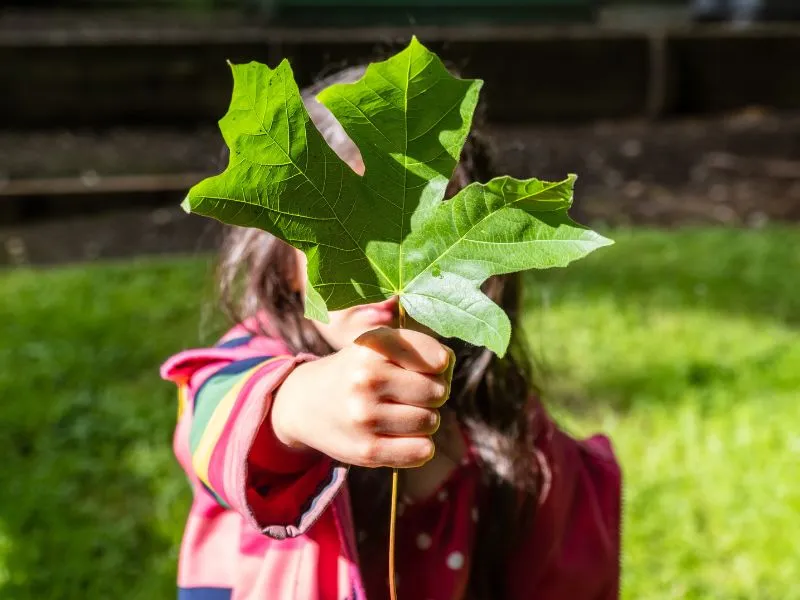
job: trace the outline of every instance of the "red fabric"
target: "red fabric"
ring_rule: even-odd
[[[619,597],[620,517],[620,472],[607,439],[601,435],[580,443],[558,430],[548,419],[536,443],[546,474],[546,489],[534,521],[506,574],[510,600],[611,600]],[[398,595],[403,598],[464,600],[478,520],[493,517],[479,512],[480,472],[476,461],[471,455],[431,497],[413,504],[402,503],[397,535]],[[365,586],[369,600],[388,599],[386,559],[382,554],[366,558],[363,566]]]
[[[599,435],[585,441],[576,441],[550,423],[537,442],[545,466],[550,472],[550,487],[537,512],[536,519],[527,539],[510,568],[511,595],[514,600],[553,600],[584,599],[611,600],[619,597],[621,528],[621,473],[607,438]]]
[[[241,450],[247,476],[231,479],[225,496],[247,499],[237,513],[214,504],[212,496],[195,481],[190,460],[186,460],[191,411],[187,410],[176,434],[176,450],[195,485],[195,501],[181,552],[180,584],[183,591],[212,587],[230,590],[232,598],[273,599],[330,598],[354,600],[385,600],[388,591],[385,553],[362,557],[358,567],[354,541],[356,537],[345,480],[347,468],[318,453],[298,454],[283,447],[271,431],[269,418],[263,418],[253,437],[231,440],[232,447]],[[542,410],[537,416],[536,461],[545,479],[536,517],[502,577],[506,579],[510,600],[609,600],[619,597],[620,560],[621,474],[608,439],[600,435],[580,442],[563,433]],[[422,502],[401,505],[397,543],[398,589],[401,600],[466,600],[466,585],[475,542],[476,523],[493,515],[479,513],[480,467],[471,450],[463,464],[454,470],[438,491]],[[203,349],[184,353],[165,365],[164,376],[181,384],[200,375],[211,377],[215,369],[273,346],[275,355],[285,353],[279,342],[256,337],[235,350]],[[253,382],[249,414],[265,415],[282,376]],[[227,423],[232,433],[243,430],[239,423]],[[231,412],[232,420],[246,418]],[[471,440],[479,448],[481,440]]]

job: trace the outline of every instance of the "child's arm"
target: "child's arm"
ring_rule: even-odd
[[[228,336],[216,347],[183,352],[170,359],[162,368],[162,376],[178,384],[180,402],[178,423],[174,443],[176,455],[199,494],[208,494],[224,507],[241,513],[251,525],[260,529],[277,524],[277,538],[290,534],[280,530],[300,524],[292,520],[282,495],[288,491],[315,490],[320,481],[328,478],[332,495],[344,481],[344,467],[338,469],[323,457],[292,451],[269,436],[269,430],[261,426],[269,412],[274,392],[296,365],[316,357],[305,355],[292,357],[278,341],[250,335]],[[269,485],[274,480],[280,480],[281,485]]]
[[[299,535],[309,527],[330,502],[344,481],[346,464],[408,466],[425,462],[433,452],[430,436],[438,425],[437,409],[446,398],[449,381],[448,356],[441,344],[423,334],[382,329],[365,334],[355,343],[330,356],[316,360],[310,356],[288,356],[278,343],[255,337],[233,348],[231,340],[217,348],[184,352],[170,360],[163,368],[164,377],[177,382],[186,400],[176,435],[176,452],[191,479],[224,506],[242,514],[252,526],[275,538]],[[279,419],[273,412],[280,405]]]

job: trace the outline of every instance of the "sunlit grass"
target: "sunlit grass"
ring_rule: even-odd
[[[800,531],[800,375],[800,298],[794,291],[800,256],[790,242],[796,232],[786,230],[769,232],[618,233],[618,245],[566,270],[534,274],[530,279],[528,329],[540,359],[549,402],[573,431],[584,434],[599,428],[611,434],[624,467],[626,483],[624,542],[624,597],[629,599],[800,598],[800,549],[795,532]]]
[[[800,546],[796,542],[800,524],[800,348],[797,341],[800,316],[798,231],[786,227],[759,231],[615,232],[618,244],[566,269],[529,276],[527,330],[533,341],[549,405],[567,427],[579,434],[601,429],[611,434],[626,473],[624,595],[628,599],[800,599]],[[0,496],[0,597],[18,600],[84,600],[173,598],[177,547],[189,499],[184,478],[171,455],[170,440],[175,413],[174,389],[157,378],[159,361],[180,348],[212,340],[220,325],[210,314],[209,269],[205,259],[174,259],[114,265],[0,273],[0,444],[6,488]]]

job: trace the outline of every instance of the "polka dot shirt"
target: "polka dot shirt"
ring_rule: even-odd
[[[425,499],[411,503],[407,500],[401,500],[398,506],[396,552],[398,597],[417,600],[462,600],[465,596],[470,568],[470,556],[479,515],[477,507],[477,465],[468,457],[448,477],[438,490]],[[372,600],[388,600],[388,568],[385,552],[371,557],[363,557],[362,571],[368,598]]]

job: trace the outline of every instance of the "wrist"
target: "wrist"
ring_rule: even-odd
[[[269,416],[274,436],[281,444],[289,449],[301,452],[312,450],[309,446],[302,441],[300,436],[296,433],[294,425],[296,421],[294,417],[299,411],[298,401],[303,397],[297,388],[299,383],[306,380],[304,371],[310,364],[304,363],[296,366],[274,393],[272,405]]]

